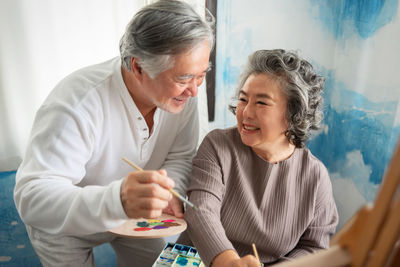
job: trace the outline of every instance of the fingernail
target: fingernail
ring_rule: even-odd
[[[174,187],[175,183],[172,179],[168,179],[168,185],[173,188]]]

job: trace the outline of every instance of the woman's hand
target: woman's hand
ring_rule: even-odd
[[[211,265],[213,267],[260,267],[260,262],[252,255],[248,255],[244,257],[240,258],[236,252],[232,250],[226,250],[221,253],[215,257]]]
[[[237,260],[234,260],[230,266],[239,267],[260,267],[260,262],[252,255],[248,255],[246,256],[241,258]]]
[[[168,206],[163,210],[163,213],[169,214],[175,216],[179,218],[183,218],[184,217],[183,210],[183,206],[182,201],[175,197],[174,197],[168,202]]]

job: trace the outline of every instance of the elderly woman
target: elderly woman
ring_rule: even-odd
[[[236,93],[236,104],[229,106],[237,119],[237,127],[210,132],[202,143],[193,161],[192,182],[188,190],[189,200],[199,207],[199,211],[188,209],[185,215],[188,225],[188,234],[204,262],[209,266],[261,266],[252,253],[252,242],[256,245],[261,262],[268,264],[301,256],[329,246],[329,241],[338,222],[338,216],[328,172],[324,165],[305,147],[305,143],[310,136],[310,130],[318,129],[323,116],[322,111],[322,91],[324,79],[315,73],[311,64],[294,53],[278,49],[278,50],[258,50],[250,56]],[[184,242],[185,238],[183,235],[178,242]]]

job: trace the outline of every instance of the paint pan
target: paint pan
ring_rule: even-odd
[[[169,242],[164,249],[164,251],[172,251],[173,247],[174,247],[174,243],[171,243]]]
[[[197,249],[193,247],[180,244],[177,244],[169,242],[159,256],[156,261],[153,265],[153,267],[175,267],[179,266],[200,267],[205,267],[200,258],[198,254]]]
[[[178,254],[181,250],[183,246],[184,245],[176,244],[175,244],[172,250],[174,252],[178,252]]]
[[[171,266],[174,267],[179,267],[183,266],[192,267],[199,267],[201,263],[201,260],[197,258],[191,257],[184,255],[179,255],[175,260]]]
[[[183,246],[180,252],[181,255],[187,255],[190,249],[190,247],[188,246]]]
[[[196,257],[197,252],[197,250],[195,248],[191,247],[190,248],[187,254],[187,255],[192,257]],[[200,257],[197,256],[199,259]]]

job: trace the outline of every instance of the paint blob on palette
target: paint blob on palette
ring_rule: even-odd
[[[181,225],[175,221],[177,220],[173,219],[160,220],[154,219],[148,219],[146,220],[137,222],[136,225],[137,227],[132,230],[137,231],[146,231],[155,230],[166,229],[166,228],[179,226]]]
[[[193,267],[205,267],[205,266],[197,252],[196,248],[189,246],[178,244],[168,243],[155,262],[152,267],[176,267],[180,266]]]
[[[159,218],[153,219],[146,219],[144,218],[127,220],[123,225],[114,229],[110,230],[111,233],[121,236],[133,238],[141,238],[145,239],[152,238],[158,238],[176,235],[186,230],[187,225],[184,219],[178,218],[174,216],[166,214],[162,214]]]

